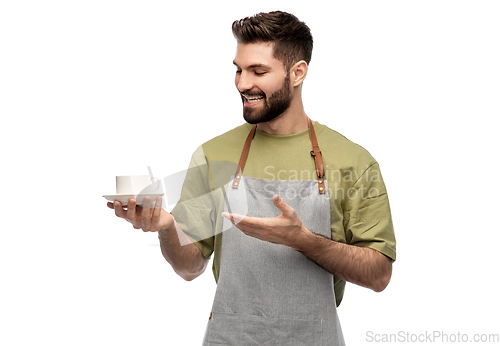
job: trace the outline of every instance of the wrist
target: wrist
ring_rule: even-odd
[[[175,221],[174,222],[162,226],[158,231],[158,237],[161,239],[159,240],[168,238],[171,236],[172,232],[176,232]]]
[[[307,249],[308,245],[311,241],[311,237],[314,237],[314,233],[313,233],[304,226],[302,226],[300,232],[298,232],[291,247],[300,252],[304,252]]]

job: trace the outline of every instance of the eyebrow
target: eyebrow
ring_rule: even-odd
[[[257,64],[253,64],[247,67],[250,69],[251,68],[260,68],[269,69],[270,71],[271,67],[270,66],[260,63],[255,63]],[[240,67],[239,66],[234,60],[233,63],[236,67]]]

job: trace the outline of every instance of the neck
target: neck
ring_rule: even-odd
[[[258,129],[264,132],[275,135],[290,135],[304,131],[308,129],[308,117],[304,110],[300,93],[300,89],[295,91],[299,93],[295,95],[289,108],[283,113],[271,121],[257,124]]]

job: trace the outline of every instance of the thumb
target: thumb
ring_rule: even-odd
[[[287,204],[277,193],[273,198],[273,201],[276,207],[287,217],[292,216],[294,209]]]

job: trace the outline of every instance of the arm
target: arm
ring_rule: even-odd
[[[392,260],[384,255],[373,249],[343,244],[313,233],[306,229],[298,237],[293,247],[314,261],[323,268],[339,278],[361,286],[369,288],[377,292],[383,291],[388,284],[390,280],[392,272]]]
[[[273,218],[256,218],[227,213],[221,214],[226,218],[230,219],[238,228],[246,234],[262,240],[289,246],[301,252],[338,278],[366,287],[378,292],[382,291],[388,285],[392,272],[392,260],[380,253],[372,249],[343,244],[315,234],[308,230],[302,223],[295,210],[286,204],[279,196],[275,194],[273,201],[282,214]]]
[[[191,281],[203,273],[207,266],[209,260],[204,257],[198,247],[187,238],[175,221],[172,215],[161,208],[162,200],[161,195],[154,204],[149,197],[145,197],[144,202],[144,207],[137,206],[134,198],[129,199],[128,205],[125,209],[118,200],[113,203],[108,203],[108,207],[114,209],[116,216],[124,219],[131,223],[135,229],[141,229],[145,232],[158,232],[162,254],[177,274],[187,281]],[[188,244],[183,246],[180,244]]]
[[[180,276],[187,281],[191,281],[203,273],[205,270],[209,261],[202,254],[200,250],[182,231],[174,219],[173,225],[171,227],[159,230],[158,233],[162,253],[167,262],[171,264],[175,272]]]

